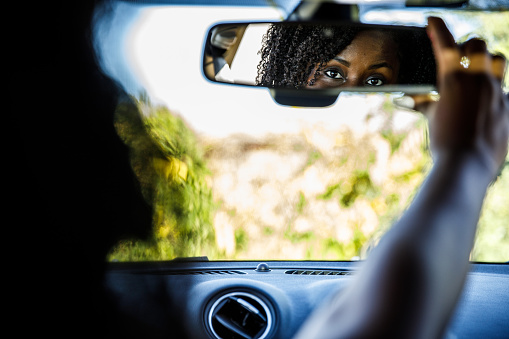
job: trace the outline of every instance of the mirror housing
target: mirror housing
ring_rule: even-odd
[[[214,82],[246,86],[267,87],[275,101],[283,105],[311,107],[320,107],[332,105],[342,91],[361,92],[401,92],[409,94],[428,93],[435,90],[436,68],[430,42],[424,28],[340,22],[331,23],[323,22],[287,22],[232,23],[218,24],[210,28],[205,39],[203,61],[203,73],[207,79]]]

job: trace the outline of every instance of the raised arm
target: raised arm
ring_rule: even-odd
[[[469,255],[487,187],[495,177],[507,153],[509,126],[509,104],[500,87],[506,60],[487,54],[485,42],[478,40],[472,40],[458,47],[442,20],[430,17],[428,28],[438,65],[438,83],[441,99],[428,115],[434,166],[408,210],[383,238],[355,277],[350,286],[312,315],[298,334],[298,338],[429,338],[440,337],[458,300],[469,266]],[[460,62],[463,56],[469,57],[470,65],[465,69]]]

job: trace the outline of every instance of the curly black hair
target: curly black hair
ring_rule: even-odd
[[[270,26],[262,41],[262,47],[259,53],[261,55],[256,82],[259,86],[301,88],[313,83],[325,64],[346,48],[360,31],[371,29],[355,25],[337,25],[293,23],[278,23]],[[401,65],[397,83],[404,84],[434,84],[436,80],[436,70],[435,61],[430,43],[423,43],[429,41],[424,30],[419,30],[376,28],[380,31],[386,31],[392,38],[398,46],[398,58]],[[314,78],[308,83],[308,78],[318,64]]]

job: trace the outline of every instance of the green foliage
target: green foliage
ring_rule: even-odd
[[[340,183],[329,185],[324,193],[317,196],[318,199],[328,200],[334,197],[335,196],[341,195],[341,181]]]
[[[157,243],[149,241],[129,240],[123,240],[115,247],[114,251],[110,254],[109,259],[113,261],[149,261],[159,257],[159,255],[156,244]]]
[[[263,228],[263,234],[269,236],[274,234],[274,229],[271,227],[266,226],[266,227]]]
[[[369,194],[373,194],[375,190],[370,178],[369,173],[365,171],[356,171],[348,181],[344,183],[339,187],[341,195],[340,200],[341,205],[345,207],[351,206],[359,196],[364,196]]]
[[[164,164],[164,175],[160,175],[156,187],[156,209],[158,213],[156,220],[159,238],[169,240],[176,256],[194,256],[206,254],[201,246],[210,247],[214,241],[214,231],[212,223],[212,214],[214,209],[211,190],[207,183],[207,176],[210,174],[205,165],[202,154],[199,148],[193,133],[185,125],[181,119],[160,108],[146,119],[146,125],[155,139],[162,148],[168,160]]]
[[[128,105],[120,105],[117,114],[117,130],[132,150],[132,162],[139,179],[143,184],[154,210],[154,230],[152,239],[142,240],[129,240],[121,242],[111,253],[110,260],[168,260],[177,257],[200,256],[215,252],[215,236],[212,222],[214,209],[211,189],[206,181],[210,174],[203,159],[203,153],[199,147],[195,135],[185,124],[183,120],[162,106],[152,106],[145,97],[136,101],[137,110]],[[139,114],[133,112],[143,112],[145,116],[140,126]]]
[[[323,239],[320,245],[321,251],[320,257],[328,259],[333,260],[340,260],[344,258],[352,259],[358,257],[367,239],[366,235],[358,228],[355,228],[353,237],[351,241],[345,243],[341,242],[334,238],[329,238]]]
[[[354,248],[354,252],[358,255],[363,247],[367,239],[367,237],[359,228],[355,228],[354,231],[354,235],[351,244],[352,244]]]
[[[304,232],[298,232],[292,229],[291,223],[286,229],[284,233],[284,238],[289,240],[293,243],[304,242],[302,241],[306,242],[312,239],[315,237],[314,232],[310,231]]]
[[[321,248],[322,250],[321,257],[326,258],[344,258],[349,257],[351,258],[357,254],[347,250],[345,245],[334,238],[327,238],[322,240]]]
[[[406,137],[406,133],[395,133],[391,130],[389,129],[384,131],[380,134],[388,141],[389,141],[391,148],[391,152],[393,153],[398,150],[402,142]]]
[[[471,256],[471,261],[496,262],[509,262],[509,167],[506,162],[505,168],[498,179],[489,189],[486,197],[483,211],[480,219],[474,247]]]
[[[373,196],[376,194],[376,187],[372,184],[369,173],[366,171],[355,171],[348,180],[344,181],[328,186],[325,192],[317,196],[318,199],[328,200],[335,197],[337,198],[342,207],[348,207],[352,205],[358,197]]]
[[[304,193],[300,192],[299,191],[299,196],[296,208],[298,214],[302,214],[303,211],[306,205],[306,199]]]
[[[305,167],[308,167],[312,165],[318,160],[324,156],[317,150],[312,150],[309,154],[307,162]]]
[[[248,243],[248,238],[247,234],[245,230],[241,228],[237,228],[234,233],[235,237],[235,243],[236,251],[241,251],[245,249],[247,247]]]

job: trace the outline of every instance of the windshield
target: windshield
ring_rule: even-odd
[[[169,260],[181,257],[207,257],[211,260],[364,260],[373,247],[406,208],[433,164],[428,148],[426,120],[421,114],[395,105],[393,100],[402,94],[379,94],[343,93],[333,106],[325,108],[298,108],[278,105],[271,98],[267,89],[219,84],[206,80],[201,71],[204,38],[209,28],[217,22],[240,21],[279,21],[284,14],[272,7],[253,7],[147,6],[119,2],[106,20],[98,20],[95,28],[96,46],[103,69],[121,84],[131,99],[118,104],[116,123],[118,133],[131,148],[132,163],[146,197],[154,206],[153,236],[149,239],[123,239],[110,253],[108,260],[130,261],[149,260]],[[435,10],[419,10],[403,16],[391,11],[367,11],[362,14],[363,21],[373,23],[403,23],[424,26],[427,15],[440,15],[446,19],[456,39],[463,40],[476,35],[487,39],[490,47],[509,56],[508,12],[475,15],[463,12],[439,13]],[[471,257],[472,261],[503,262],[509,259],[509,171],[507,165],[488,193]]]

